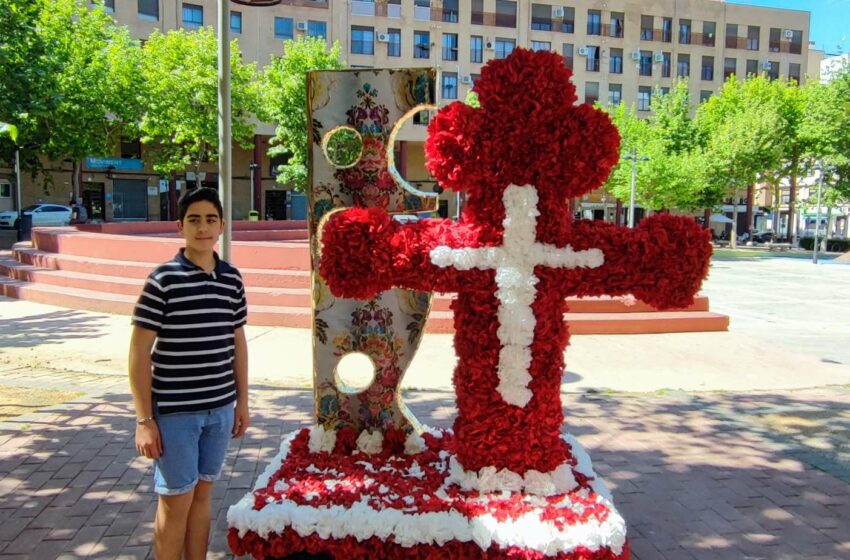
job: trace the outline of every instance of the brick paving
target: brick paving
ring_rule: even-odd
[[[850,391],[846,387],[804,391],[749,394],[564,394],[569,429],[588,447],[598,472],[606,478],[627,521],[635,559],[850,559]],[[151,462],[136,456],[133,446],[133,414],[129,395],[114,378],[78,379],[75,386],[87,386],[88,396],[0,424],[0,559],[149,558],[155,500],[151,485]],[[247,436],[230,447],[222,479],[214,491],[214,519],[210,559],[230,558],[225,541],[227,507],[242,496],[275,453],[282,434],[311,422],[312,392],[267,386],[252,387],[253,425]],[[432,425],[449,426],[455,410],[450,392],[409,392],[405,398],[419,418]],[[62,385],[74,380],[40,376],[41,385]],[[0,383],[15,384],[20,377],[6,372]]]

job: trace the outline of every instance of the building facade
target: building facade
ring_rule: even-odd
[[[437,72],[437,97],[440,104],[464,99],[487,61],[507,56],[516,47],[558,51],[573,70],[579,102],[634,103],[639,113],[648,114],[654,88],[669,89],[679,77],[688,77],[693,100],[702,100],[715,93],[729,75],[766,74],[804,82],[812,71],[809,41],[809,12],[735,5],[719,0],[662,0],[597,2],[588,0],[348,0],[231,0],[230,33],[238,41],[244,57],[261,67],[283,52],[283,41],[303,35],[319,36],[340,44],[344,59],[352,67],[434,67]],[[85,168],[83,172],[85,202],[100,201],[89,214],[100,219],[169,219],[159,177],[144,163],[140,170]],[[274,166],[266,154],[273,126],[258,124],[255,151],[246,152],[234,146],[234,218],[245,218],[253,197],[262,217],[288,217],[286,189],[276,184],[272,173]],[[127,26],[134,37],[143,40],[155,31],[217,25],[217,0],[107,0],[105,4],[119,24]],[[400,151],[408,161],[402,162],[410,181],[431,181],[423,164],[424,127],[415,127],[399,137],[408,144]],[[584,215],[609,218],[615,206],[601,194],[591,193],[585,200]],[[135,193],[132,217],[118,205],[116,197],[126,198],[124,191],[141,193],[144,186],[147,204]],[[46,198],[35,187],[24,190],[24,205]],[[56,186],[71,182],[67,173],[54,168]],[[454,195],[446,193],[449,216],[456,212]],[[214,177],[215,167],[209,168],[208,178]],[[144,162],[144,149],[137,155]]]

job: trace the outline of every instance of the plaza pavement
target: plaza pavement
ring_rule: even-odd
[[[627,521],[636,559],[708,558],[850,558],[850,332],[848,328],[850,265],[813,265],[800,259],[716,260],[704,289],[714,309],[732,316],[729,333],[574,337],[568,349],[563,401],[567,428],[586,445],[599,473],[606,478]],[[128,332],[127,319],[3,299],[0,303],[0,384],[77,390],[86,396],[0,424],[0,558],[150,558],[151,524],[155,506],[149,461],[137,457],[133,448],[133,413],[124,373]],[[210,558],[228,558],[224,539],[226,507],[245,493],[277,449],[281,434],[310,423],[312,411],[309,332],[249,327],[253,426],[247,437],[232,444],[215,497],[216,516]],[[449,337],[428,334],[405,380],[406,402],[425,423],[449,427],[454,411],[449,377],[454,361]]]

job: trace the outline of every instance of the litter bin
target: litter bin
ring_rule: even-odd
[[[248,221],[255,222],[259,221],[259,212],[255,210],[251,210],[248,214]]]
[[[28,241],[31,239],[32,221],[32,214],[28,213],[23,213],[17,222],[18,224],[17,237],[18,241]]]

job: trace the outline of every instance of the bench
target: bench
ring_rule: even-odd
[[[783,251],[790,250],[792,247],[790,243],[782,243],[766,242],[766,246],[769,251]]]

